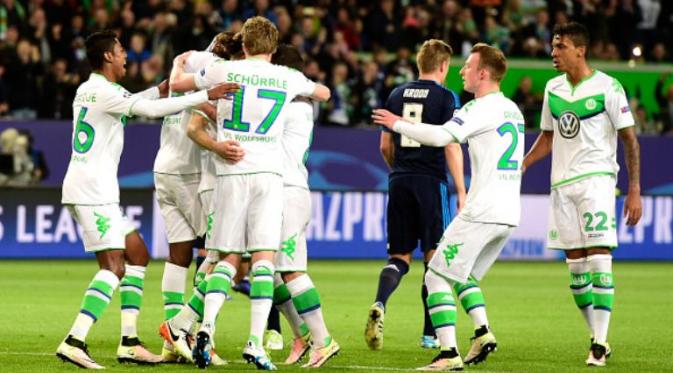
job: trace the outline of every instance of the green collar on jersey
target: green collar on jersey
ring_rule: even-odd
[[[585,77],[576,84],[578,85],[573,86],[573,85],[568,78],[568,74],[565,74],[565,79],[570,87],[571,89],[571,95],[574,95],[575,90],[581,85],[585,82],[596,76],[596,75],[598,71],[597,69],[593,69],[592,73],[589,76]]]
[[[578,116],[580,120],[587,119],[601,113],[605,110],[605,94],[600,94],[581,98],[574,101],[568,101],[550,91],[549,92],[549,106],[552,116],[557,119],[564,113],[571,112]]]

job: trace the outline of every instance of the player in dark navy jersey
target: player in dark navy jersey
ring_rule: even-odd
[[[383,344],[383,324],[386,302],[408,270],[413,251],[419,246],[424,253],[424,262],[426,266],[451,219],[446,171],[447,164],[454,181],[458,196],[458,208],[462,207],[466,194],[463,176],[463,155],[459,144],[452,144],[445,147],[427,147],[400,134],[383,131],[381,135],[381,152],[391,171],[389,178],[389,199],[387,213],[388,250],[389,260],[381,272],[375,303],[370,307],[365,336],[366,342],[371,349],[380,350]],[[448,72],[452,48],[441,40],[431,39],[424,43],[417,56],[417,63],[420,73],[419,79],[402,85],[394,89],[387,100],[385,108],[409,121],[441,125],[448,121],[460,106],[459,98],[454,92],[441,86]],[[436,340],[426,305],[427,290],[424,284],[422,290],[425,318],[421,347],[438,348],[439,344]]]

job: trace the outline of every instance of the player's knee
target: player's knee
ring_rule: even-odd
[[[114,273],[116,277],[120,279],[121,280],[125,275],[125,266],[123,262],[122,263],[112,262],[107,265],[107,268],[103,268],[110,271]]]

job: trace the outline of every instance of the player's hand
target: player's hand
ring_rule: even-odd
[[[168,96],[169,90],[169,86],[168,81],[169,80],[165,79],[158,85],[157,84],[158,91],[159,89],[160,98],[164,98]]]
[[[234,140],[224,140],[216,143],[213,150],[218,155],[226,160],[231,163],[236,163],[244,157],[245,153],[244,149],[240,145],[240,143]]]
[[[234,83],[223,83],[212,88],[208,89],[208,100],[214,100],[228,98],[227,95],[235,93],[241,88],[238,84]]]
[[[641,202],[640,193],[636,192],[629,192],[626,198],[624,205],[624,217],[627,219],[626,224],[630,226],[636,225],[640,219],[642,215],[642,207]]]
[[[375,124],[382,125],[392,130],[393,126],[396,121],[402,118],[398,116],[385,109],[374,109],[371,117]]]

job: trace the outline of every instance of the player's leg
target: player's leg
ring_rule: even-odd
[[[297,362],[307,353],[309,348],[310,334],[308,327],[301,317],[298,313],[293,303],[292,298],[288,289],[280,274],[279,269],[282,265],[278,260],[279,253],[276,254],[276,272],[274,276],[274,307],[278,309],[284,316],[291,328],[293,335],[293,341],[289,355],[284,364],[293,364]]]
[[[210,364],[211,359],[210,354],[217,316],[231,289],[232,282],[240,262],[240,257],[246,244],[244,228],[247,211],[247,190],[242,182],[242,178],[237,176],[222,176],[217,178],[213,196],[212,228],[207,238],[207,245],[209,250],[215,250],[220,252],[220,259],[211,273],[206,276],[206,282],[204,302],[203,320],[196,337],[196,343],[192,351],[192,355],[196,364],[202,368]],[[236,225],[231,222],[242,222]]]
[[[575,303],[583,318],[588,328],[592,340],[593,338],[593,288],[591,280],[591,273],[584,248],[584,243],[581,233],[578,229],[581,225],[580,215],[573,200],[573,185],[552,189],[550,196],[549,229],[547,237],[547,248],[565,250],[566,261],[570,275],[570,283],[569,287]]]
[[[247,230],[246,235],[247,249],[252,255],[250,274],[251,289],[250,294],[251,311],[250,318],[250,331],[247,343],[243,351],[243,358],[247,361],[255,364],[259,370],[276,370],[274,366],[263,347],[263,336],[266,324],[273,302],[275,265],[274,256],[279,247],[281,236],[283,205],[283,184],[282,179],[279,175],[268,173],[249,175],[244,177],[249,187],[250,198],[246,217]]]
[[[192,251],[194,240],[196,236],[179,205],[180,196],[179,191],[185,188],[179,175],[155,174],[156,197],[166,226],[169,245],[169,256],[165,264],[162,280],[162,292],[164,303],[164,316],[166,320],[171,318],[177,314],[184,303],[184,298],[188,268],[192,260]],[[196,199],[196,189],[193,196],[187,198]]]
[[[593,176],[578,183],[580,198],[578,198],[578,209],[583,218],[582,231],[583,237],[587,251],[587,260],[591,276],[593,300],[593,341],[587,364],[592,365],[603,366],[611,351],[607,341],[610,318],[614,302],[614,287],[612,267],[612,256],[611,252],[617,245],[615,206],[615,179],[611,176]]]
[[[497,350],[497,342],[489,324],[486,312],[486,303],[481,289],[478,284],[478,280],[484,277],[499,255],[515,227],[496,224],[480,224],[472,234],[482,234],[487,238],[472,266],[471,275],[464,281],[457,281],[452,285],[464,309],[473,321],[475,331],[469,351],[465,356],[464,362],[469,365],[483,362],[489,354]]]
[[[63,360],[85,368],[102,369],[90,356],[85,341],[91,327],[103,314],[107,308],[114,292],[125,273],[124,258],[124,250],[125,246],[122,214],[117,205],[104,205],[102,206],[67,206],[71,214],[82,227],[84,245],[86,252],[95,252],[99,266],[99,270],[94,276],[85,293],[77,316],[66,338],[57,348],[56,355]]]
[[[132,230],[125,237],[126,248],[125,252],[126,266],[125,274],[120,284],[121,308],[121,341],[117,351],[117,358],[119,362],[126,362],[142,364],[154,364],[162,361],[162,356],[153,354],[145,348],[138,337],[137,328],[137,319],[140,312],[144,290],[144,280],[146,269],[150,259],[149,253],[144,241],[134,227],[130,227]]]
[[[439,342],[435,334],[430,317],[427,304],[428,291],[424,279],[428,269],[428,264],[434,254],[436,246],[441,239],[452,218],[450,210],[448,186],[445,181],[431,176],[425,176],[427,177],[417,178],[414,188],[414,193],[417,197],[419,207],[420,228],[420,247],[424,254],[424,275],[422,283],[421,294],[424,312],[424,317],[423,332],[420,343],[422,348],[439,348]]]
[[[419,236],[418,231],[418,214],[416,201],[409,184],[414,181],[407,177],[399,177],[391,180],[389,184],[389,196],[387,212],[387,241],[388,261],[380,272],[375,301],[370,307],[365,330],[365,340],[369,348],[373,350],[380,350],[383,346],[383,333],[385,309],[388,300],[399,284],[403,276],[408,272],[411,259],[411,254],[417,246]]]

